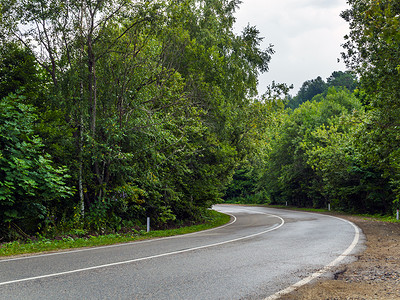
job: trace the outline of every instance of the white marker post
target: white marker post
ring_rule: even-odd
[[[399,209],[397,209],[396,218],[398,221],[399,219]]]
[[[329,202],[328,204],[328,211],[332,210],[331,209],[331,206]]]
[[[147,232],[150,232],[150,217],[147,217]]]

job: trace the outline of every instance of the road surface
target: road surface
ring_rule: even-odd
[[[216,229],[175,237],[103,247],[64,252],[13,259],[0,260],[0,299],[256,299],[276,299],[281,291],[288,291],[296,284],[304,284],[326,272],[330,266],[350,261],[352,257],[360,248],[358,228],[347,221],[333,217],[318,214],[261,207],[250,207],[227,205],[216,205],[214,209],[232,215],[231,223]]]

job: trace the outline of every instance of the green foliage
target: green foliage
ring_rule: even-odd
[[[324,80],[319,76],[315,79],[309,80],[303,83],[303,84],[298,93],[296,97],[298,98],[294,101],[296,101],[298,105],[300,105],[305,102],[310,100],[315,96],[319,94],[322,94],[327,88],[327,86]]]
[[[65,186],[66,174],[66,168],[55,168],[50,156],[42,153],[43,144],[40,138],[35,135],[34,126],[37,116],[31,106],[23,104],[21,96],[11,94],[0,101],[0,143],[1,147],[0,160],[0,218],[3,230],[7,224],[14,223],[19,225],[24,231],[33,232],[38,229],[38,222],[42,222],[45,218],[52,201],[62,198],[66,199],[72,195],[72,189]]]
[[[1,86],[5,94],[22,88],[30,95],[24,102],[35,106],[38,117],[32,121],[33,135],[41,140],[40,150],[46,160],[51,154],[53,166],[68,166],[69,179],[62,176],[64,181],[78,190],[71,198],[56,197],[41,204],[42,213],[31,217],[41,216],[41,233],[54,233],[58,228],[103,231],[120,229],[129,221],[139,225],[149,216],[154,226],[160,228],[188,220],[200,220],[207,208],[219,201],[236,168],[243,160],[260,154],[265,122],[263,115],[268,109],[260,100],[256,100],[258,73],[267,71],[273,48],[260,49],[262,39],[255,27],[247,26],[239,36],[233,32],[234,13],[241,1],[227,1],[117,1],[24,2],[18,1],[3,1],[0,34],[6,42],[1,52],[7,54],[0,64]]]
[[[224,225],[230,221],[230,216],[214,211],[207,211],[203,216],[203,224],[185,226],[175,229],[170,229],[159,231],[151,231],[147,234],[145,230],[138,231],[131,227],[127,233],[114,233],[102,235],[89,235],[86,231],[80,230],[74,230],[66,233],[59,239],[49,239],[39,235],[37,239],[33,240],[28,240],[27,242],[15,241],[0,244],[0,257],[22,254],[75,248],[101,246],[150,239],[172,236],[185,234],[213,228]]]
[[[394,193],[396,206],[398,207],[399,191],[398,187],[399,179],[399,142],[398,135],[400,108],[399,64],[400,50],[400,37],[398,29],[400,6],[398,2],[389,0],[367,2],[353,0],[349,2],[350,8],[342,13],[342,17],[350,24],[350,34],[346,36],[347,41],[344,46],[345,52],[343,56],[347,64],[360,78],[363,102],[368,105],[368,116],[365,123],[360,132],[357,142],[362,149],[364,165],[372,165],[379,169],[385,181],[389,181],[392,186],[389,193]]]
[[[354,91],[357,87],[358,83],[357,78],[351,72],[347,71],[346,72],[340,71],[334,71],[331,75],[331,76],[327,78],[327,82],[326,82],[328,87],[332,87],[345,88],[351,92],[355,92]]]
[[[315,96],[320,95],[320,97],[325,97],[328,93],[329,88],[335,87],[337,89],[346,89],[352,93],[357,87],[357,78],[353,74],[349,72],[335,71],[327,78],[326,82],[319,76],[315,79],[305,81],[295,97],[291,98],[287,103],[287,107],[294,109],[298,107],[303,103],[307,101],[311,101]]]
[[[38,86],[40,83],[40,75],[36,66],[35,57],[28,49],[19,47],[19,44],[10,42],[12,43],[4,43],[0,44],[0,99],[7,96],[11,93],[15,93],[19,90],[23,90],[23,94],[31,101],[35,100],[37,96]]]
[[[259,204],[268,202],[264,190],[259,188],[260,174],[260,170],[254,166],[244,166],[241,168],[236,170],[234,174],[231,182],[228,186],[223,198],[226,203],[255,204]]]
[[[341,117],[351,114],[356,109],[361,109],[361,105],[356,98],[344,90],[337,91],[332,87],[325,98],[321,97],[311,102],[305,102],[298,108],[291,113],[284,117],[283,124],[279,130],[272,146],[267,163],[267,168],[263,176],[262,182],[265,186],[272,203],[282,204],[287,202],[291,205],[313,207],[325,207],[331,197],[325,193],[325,189],[331,191],[325,184],[326,179],[317,172],[313,163],[322,161],[315,158],[310,160],[310,155],[319,149],[315,147],[321,143],[321,147],[325,146],[326,140],[322,140],[318,134],[326,128],[330,128],[339,121]],[[337,161],[328,159],[328,163],[334,164]],[[322,166],[320,169],[325,171]]]
[[[284,111],[284,101],[279,99],[286,96],[289,89],[285,84],[273,84],[262,97],[262,101],[255,101],[248,113],[253,115],[243,119],[242,126],[247,126],[248,134],[242,137],[247,143],[247,152],[243,159],[236,169],[231,182],[228,186],[223,198],[225,202],[232,203],[248,203],[256,204],[269,202],[269,198],[264,184],[260,184],[260,180],[265,170],[266,163],[270,158],[271,148],[279,134],[286,113]]]
[[[313,138],[318,141],[305,145],[307,154],[309,158],[308,162],[316,172],[322,178],[322,193],[326,199],[329,199],[335,209],[356,212],[388,213],[390,210],[392,199],[391,191],[389,181],[382,176],[382,172],[375,166],[370,164],[365,166],[362,161],[362,148],[357,145],[357,137],[362,127],[361,123],[355,123],[355,116],[347,116],[342,118],[338,124],[327,127],[324,126],[317,129],[313,134]]]

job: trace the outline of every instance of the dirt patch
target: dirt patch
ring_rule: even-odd
[[[345,266],[341,266],[335,271],[331,279],[321,279],[311,284],[302,287],[290,294],[281,297],[280,299],[308,299],[345,300],[394,299],[400,299],[400,224],[388,223],[359,217],[339,216],[350,221],[351,221],[361,228],[366,238],[366,250],[358,255],[358,260]]]

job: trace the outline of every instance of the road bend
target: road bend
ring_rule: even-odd
[[[181,236],[115,245],[0,260],[0,299],[199,299],[276,299],[282,293],[327,273],[334,266],[351,261],[362,246],[359,230],[353,223],[337,218],[319,214],[259,207],[228,205],[215,205],[215,210],[231,215],[231,222],[224,226],[214,229]]]

